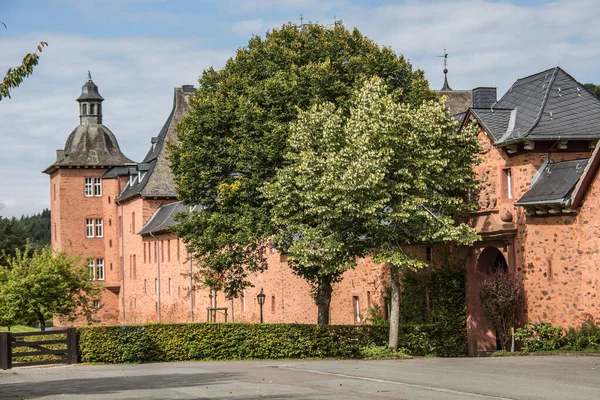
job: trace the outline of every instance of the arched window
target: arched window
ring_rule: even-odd
[[[95,114],[95,106],[94,104],[90,104],[90,114],[93,115]]]
[[[98,115],[101,115],[102,114],[101,109],[101,104],[98,104]]]
[[[87,104],[83,104],[82,109],[82,113],[83,115],[87,115]]]

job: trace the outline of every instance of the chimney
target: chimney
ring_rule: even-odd
[[[195,89],[193,85],[182,85],[183,92],[186,94],[194,93]]]
[[[472,96],[473,108],[490,108],[496,103],[497,99],[497,91],[496,87],[477,87],[472,90]]]

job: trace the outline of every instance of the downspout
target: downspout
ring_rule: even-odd
[[[192,263],[193,259],[190,253],[190,296],[191,316],[191,322],[194,322],[194,298],[193,294],[194,290],[193,285],[193,267]]]
[[[125,252],[124,243],[124,221],[123,206],[121,203],[120,206],[121,213],[120,220],[120,224],[121,248],[121,280],[122,288],[121,286],[122,294],[122,317],[124,323],[126,318],[125,306],[126,302],[125,301],[125,280],[124,257],[124,250]]]
[[[161,323],[161,301],[160,292],[161,294],[160,285],[160,260],[159,253],[160,247],[158,238],[155,237],[151,231],[149,233],[151,237],[152,237],[157,240],[156,241],[156,254],[155,254],[157,262],[157,284],[158,304],[157,311],[158,323]]]

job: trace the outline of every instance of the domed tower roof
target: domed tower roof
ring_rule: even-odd
[[[98,93],[98,87],[92,80],[90,71],[88,71],[88,78],[86,82],[83,86],[81,95],[77,99],[78,102],[89,101],[91,100],[96,101],[102,101],[105,99]]]
[[[64,150],[57,150],[57,160],[43,172],[51,174],[61,167],[106,167],[121,166],[135,163],[124,155],[120,149],[115,135],[105,126],[101,122],[102,112],[99,104],[104,100],[99,94],[97,85],[94,84],[88,71],[88,79],[82,88],[82,93],[77,99],[80,104],[80,125],[73,130],[67,139]]]

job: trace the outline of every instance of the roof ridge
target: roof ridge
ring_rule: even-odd
[[[555,70],[560,69],[559,65],[542,71],[531,74],[521,78],[518,78],[514,83],[528,79],[533,77],[539,75],[546,73],[552,70],[557,71]]]
[[[537,125],[541,119],[544,110],[547,103],[551,88],[555,81],[559,70],[559,66],[555,67],[549,83],[541,105],[537,115],[534,121],[530,127],[525,133],[522,137],[523,138],[527,137]],[[545,72],[547,71],[542,71]]]

